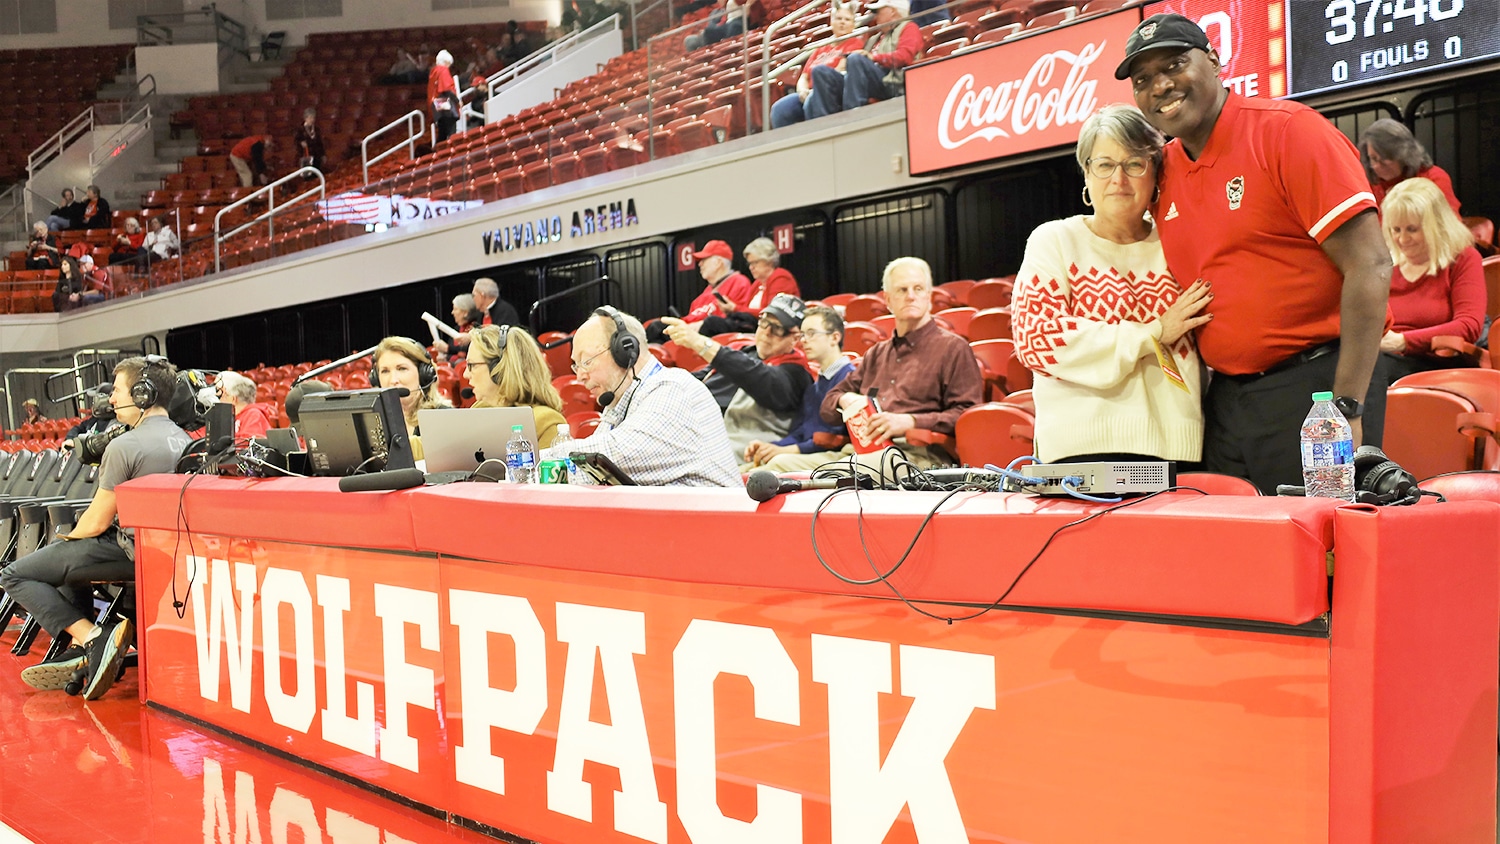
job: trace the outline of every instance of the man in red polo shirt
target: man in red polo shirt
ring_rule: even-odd
[[[1273,494],[1278,484],[1301,484],[1299,429],[1317,391],[1330,389],[1353,427],[1355,443],[1381,443],[1386,377],[1379,367],[1379,342],[1385,329],[1391,261],[1381,235],[1373,197],[1354,145],[1317,112],[1297,103],[1245,98],[1225,89],[1219,79],[1220,62],[1202,29],[1184,16],[1171,14],[1148,17],[1130,36],[1116,78],[1131,79],[1136,103],[1153,126],[1175,139],[1167,146],[1154,214],[1169,267],[1178,279],[1205,279],[1213,288],[1212,320],[1196,334],[1202,359],[1215,371],[1205,397],[1205,469],[1251,478],[1264,493]]]

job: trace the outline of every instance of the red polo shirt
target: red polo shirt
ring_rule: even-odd
[[[1358,213],[1377,207],[1354,145],[1323,116],[1301,104],[1277,100],[1248,99],[1231,92],[1198,161],[1190,160],[1178,139],[1167,145],[1159,200],[1154,210],[1169,268],[1185,287],[1199,277],[1212,283],[1211,322],[1198,331],[1199,354],[1212,369],[1229,374],[1258,374],[1300,352],[1339,337],[1342,275],[1319,245]]]

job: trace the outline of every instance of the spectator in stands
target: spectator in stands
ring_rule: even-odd
[[[110,442],[104,451],[93,498],[70,532],[0,571],[0,586],[53,637],[70,636],[72,645],[54,658],[22,670],[21,679],[36,690],[63,690],[76,670],[85,670],[84,699],[95,700],[109,690],[132,639],[129,619],[109,619],[99,628],[90,620],[95,613],[91,588],[82,585],[91,580],[133,581],[135,574],[135,539],[133,530],[118,527],[115,488],[123,482],[148,475],[172,472],[190,439],[168,416],[165,397],[173,396],[177,385],[176,370],[168,361],[155,357],[128,357],[115,366],[111,401],[119,421],[133,429]]]
[[[1248,478],[1269,496],[1279,484],[1302,483],[1299,430],[1315,391],[1329,390],[1352,425],[1355,445],[1381,443],[1387,378],[1378,347],[1384,330],[1392,265],[1355,146],[1323,116],[1303,105],[1282,100],[1252,99],[1229,92],[1220,82],[1220,61],[1202,29],[1186,16],[1158,14],[1144,20],[1129,36],[1116,78],[1131,80],[1137,106],[1157,130],[1175,139],[1165,147],[1159,197],[1153,207],[1167,263],[1176,277],[1208,281],[1213,293],[1213,319],[1196,332],[1199,354],[1215,373],[1205,393],[1204,468]]]
[[[330,384],[316,379],[310,379],[292,386],[284,400],[284,406],[289,423],[293,426],[299,424],[299,414],[300,406],[305,396],[316,393],[332,392],[333,388]]]
[[[551,381],[550,371],[537,343],[524,329],[517,326],[480,326],[473,331],[464,376],[477,399],[472,407],[531,407],[534,413],[538,448],[549,448],[555,438],[557,426],[565,421],[562,412],[562,401]]]
[[[914,60],[922,48],[922,37],[919,26],[911,21],[896,22],[907,15],[908,0],[877,0],[867,8],[875,12],[874,31],[861,51],[848,54],[843,74],[827,64],[813,69],[812,92],[804,106],[806,117],[810,119],[866,105],[871,98],[882,100],[904,95],[904,68]]]
[[[698,262],[698,271],[708,286],[692,302],[688,313],[681,318],[688,323],[702,323],[698,329],[699,333],[708,337],[738,330],[729,320],[730,315],[740,312],[748,306],[753,288],[752,283],[744,275],[733,270],[732,263],[733,253],[731,247],[723,240],[713,240],[692,255]],[[650,329],[650,341],[654,343],[667,342],[666,325],[657,320]],[[735,324],[747,329],[750,321],[740,316]]]
[[[1360,134],[1358,144],[1361,160],[1375,196],[1376,204],[1382,206],[1387,193],[1400,182],[1415,177],[1425,178],[1437,185],[1455,214],[1460,213],[1460,202],[1455,194],[1450,176],[1441,168],[1434,164],[1432,158],[1404,124],[1392,118],[1384,118],[1374,122]]]
[[[1426,179],[1408,179],[1392,187],[1382,206],[1382,227],[1395,266],[1391,278],[1389,305],[1395,324],[1381,340],[1381,349],[1386,355],[1391,381],[1417,371],[1473,365],[1471,359],[1460,357],[1437,357],[1431,343],[1436,336],[1455,336],[1468,343],[1476,343],[1484,326],[1487,309],[1487,292],[1481,255],[1473,248],[1473,234],[1454,212],[1439,185]]]
[[[83,304],[92,304],[100,302],[113,295],[113,285],[109,271],[101,267],[97,267],[91,254],[84,254],[77,259],[83,288],[80,300]]]
[[[433,119],[437,129],[436,142],[442,143],[455,133],[460,107],[457,87],[450,68],[453,62],[453,56],[446,50],[440,50],[429,73],[427,88],[427,97],[432,109]]]
[[[234,434],[236,441],[242,443],[251,439],[264,437],[267,430],[276,426],[277,413],[271,404],[257,402],[257,386],[254,381],[240,373],[226,370],[217,375],[214,385],[216,398],[221,401],[230,403],[234,409]]]
[[[28,398],[22,402],[23,417],[22,424],[34,424],[47,419],[40,410],[39,401],[33,398]]]
[[[274,138],[269,135],[251,135],[242,139],[233,146],[230,153],[230,161],[239,177],[242,188],[268,184],[267,167],[265,156],[274,146]]]
[[[108,257],[108,264],[112,266],[128,265],[138,267],[143,266],[146,253],[144,246],[146,235],[138,219],[133,216],[125,219],[123,233],[116,236],[112,250]]]
[[[831,424],[824,423],[820,416],[821,405],[828,392],[851,372],[853,367],[841,351],[844,323],[837,310],[826,306],[809,308],[802,322],[802,344],[809,361],[818,371],[817,377],[804,392],[798,421],[785,436],[771,442],[751,441],[746,449],[746,461],[751,467],[763,466],[775,472],[792,471],[782,461],[783,456],[797,456],[828,451],[841,445],[846,439],[846,429],[842,422]]]
[[[742,252],[752,276],[751,294],[746,306],[738,317],[730,319],[732,323],[739,323],[742,319],[744,327],[736,330],[750,330],[751,319],[758,318],[761,312],[777,294],[785,293],[793,297],[800,297],[800,289],[792,274],[779,266],[780,254],[772,240],[764,237],[753,239]]]
[[[750,463],[746,450],[753,441],[779,438],[788,434],[798,418],[803,396],[813,381],[813,374],[803,351],[799,348],[801,325],[806,309],[803,301],[787,293],[777,295],[760,315],[754,347],[742,350],[728,348],[697,333],[698,323],[685,323],[680,319],[664,317],[669,336],[678,345],[692,350],[709,363],[712,374],[705,377],[705,385],[719,398],[711,382],[719,379],[729,387],[728,396],[720,404],[725,406],[724,423],[736,465]]]
[[[466,127],[484,126],[486,119],[486,113],[487,103],[490,95],[487,75],[475,74],[470,81],[471,88],[470,95],[464,107],[464,118]]]
[[[46,220],[49,230],[54,231],[82,228],[86,203],[75,201],[75,192],[70,188],[64,188],[61,193],[62,202]]]
[[[499,297],[498,285],[493,279],[481,277],[475,280],[471,294],[475,308],[481,313],[480,322],[485,325],[521,325],[521,320],[515,307]],[[467,346],[470,341],[467,333],[462,332],[453,339],[455,345]]]
[[[939,449],[907,443],[903,438],[914,427],[952,436],[959,414],[983,400],[983,379],[974,355],[965,339],[946,331],[931,318],[932,277],[929,265],[919,258],[905,257],[892,260],[884,269],[882,286],[896,326],[893,336],[871,347],[856,370],[828,391],[821,408],[822,421],[830,425],[860,417],[852,424],[862,426],[870,441],[891,437],[904,456],[921,469],[951,463],[951,457]],[[867,465],[879,465],[889,474],[889,458],[869,453],[858,458]],[[874,415],[860,416],[876,387],[879,391]]]
[[[180,243],[174,231],[169,227],[165,225],[163,217],[157,216],[148,220],[148,230],[143,244],[149,255],[151,261],[164,260],[179,256],[181,249]]]
[[[478,308],[472,293],[464,293],[454,297],[452,301],[452,318],[460,336],[467,339],[462,343],[455,337],[451,343],[440,339],[435,340],[433,348],[441,356],[451,359],[456,359],[466,354],[472,329],[483,324],[484,313]]]
[[[573,371],[603,408],[600,423],[594,434],[576,443],[574,451],[601,453],[610,459],[636,482],[643,485],[740,486],[740,481],[718,406],[706,387],[683,369],[663,367],[646,349],[645,330],[636,318],[609,307],[596,310],[574,335],[572,349]]]
[[[423,81],[424,75],[421,63],[406,50],[398,47],[396,51],[396,60],[386,75],[379,80],[381,84],[394,85],[419,84]]]
[[[1084,201],[1095,213],[1044,223],[1031,234],[1015,284],[1012,307],[1014,336],[1021,363],[1038,374],[1033,384],[1036,413],[1036,456],[1044,462],[1154,459],[1197,462],[1201,457],[1203,431],[1199,363],[1190,332],[1212,319],[1204,310],[1213,296],[1202,281],[1183,289],[1169,271],[1158,234],[1147,210],[1155,188],[1164,139],[1135,107],[1119,104],[1102,107],[1083,124],[1075,153],[1085,181]],[[1162,352],[1172,369],[1158,361]]]
[[[502,43],[505,48],[502,53],[502,57],[508,65],[521,61],[536,50],[528,32],[520,27],[516,20],[507,21],[509,44]]]
[[[32,234],[27,245],[26,270],[47,270],[59,268],[60,255],[56,237],[50,233],[46,222],[38,221],[33,226]]]
[[[439,394],[435,368],[426,350],[409,338],[394,336],[382,340],[373,354],[374,365],[371,381],[372,385],[405,389],[408,393],[400,398],[415,459],[423,459],[418,422],[418,410],[452,406],[449,402]]]
[[[65,255],[60,258],[59,274],[52,298],[55,311],[60,313],[83,305],[83,297],[86,287],[78,260],[70,255]]]
[[[608,13],[601,5],[593,0],[565,0],[562,4],[561,29],[565,32],[581,31],[590,27],[607,17]]]
[[[722,4],[716,6],[710,13],[705,27],[701,33],[687,36],[684,40],[684,49],[693,50],[715,43],[725,38],[741,35],[745,31],[747,20],[751,27],[757,26],[764,17],[763,9],[757,0],[723,0]]]
[[[110,229],[112,225],[112,216],[109,202],[104,198],[98,185],[91,184],[86,189],[86,199],[82,222],[82,229]]]
[[[849,37],[856,27],[856,13],[854,5],[850,3],[834,4],[831,14],[831,24],[834,36],[844,40],[818,47],[806,60],[798,78],[795,92],[787,94],[772,105],[771,120],[773,128],[779,128],[806,120],[806,104],[813,89],[814,81],[812,72],[814,68],[828,66],[842,74],[845,70],[847,54],[863,49],[861,39]]]
[[[325,171],[325,150],[323,137],[316,124],[317,113],[315,108],[305,108],[303,114],[303,122],[294,135],[294,142],[299,158],[299,167],[312,167],[321,171]]]

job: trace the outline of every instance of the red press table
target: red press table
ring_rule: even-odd
[[[340,494],[330,479],[238,480],[155,476],[120,487],[121,523],[137,527],[143,699],[477,829],[542,842],[1204,842],[1494,842],[1498,663],[1500,659],[1500,504],[1470,503],[1379,510],[1315,500],[1167,494],[1057,532],[1101,505],[965,492],[944,503],[889,584],[847,585],[818,562],[859,580],[899,559],[940,493],[841,494],[812,525],[824,493],[798,493],[758,505],[739,491],[454,485],[392,493]],[[937,615],[967,614],[1002,594],[1052,536],[1001,609],[952,624],[916,613],[895,591]]]

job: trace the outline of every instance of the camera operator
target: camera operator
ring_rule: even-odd
[[[103,453],[97,488],[89,505],[70,532],[0,571],[0,586],[54,638],[68,633],[74,644],[57,657],[21,671],[22,680],[37,690],[62,690],[77,670],[85,671],[84,698],[93,700],[105,693],[112,683],[131,640],[132,627],[129,619],[107,619],[103,627],[94,625],[91,581],[134,580],[134,532],[118,527],[115,486],[145,475],[172,472],[190,437],[169,418],[167,407],[177,389],[177,371],[164,357],[128,357],[116,364],[110,401],[119,421],[131,429],[109,442]]]

